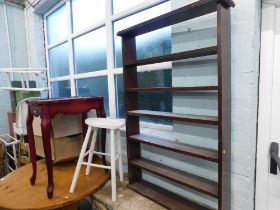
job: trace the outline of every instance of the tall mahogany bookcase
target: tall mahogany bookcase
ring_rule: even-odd
[[[128,156],[129,187],[135,191],[151,199],[169,209],[176,210],[205,210],[210,208],[186,199],[142,179],[142,170],[150,172],[170,180],[176,183],[212,197],[216,198],[218,202],[218,210],[226,210],[230,209],[230,198],[231,180],[230,176],[231,164],[231,31],[230,8],[236,6],[232,0],[201,0],[196,2],[118,32],[118,35],[122,37],[124,93],[125,97],[126,117],[127,148]],[[149,32],[208,14],[213,12],[217,12],[217,46],[198,49],[156,57],[137,60],[136,51],[136,37]],[[217,55],[218,75],[218,86],[178,87],[159,87],[139,88],[137,77],[137,66],[206,56]],[[217,91],[218,97],[218,117],[182,114],[145,110],[138,110],[138,96],[139,92],[183,92],[187,93],[193,91]],[[218,150],[212,150],[167,140],[147,135],[141,134],[139,127],[139,117],[145,117],[170,120],[200,124],[205,124],[218,127]],[[146,144],[185,155],[217,163],[218,167],[218,181],[216,182],[157,163],[153,161],[141,158],[140,144]]]

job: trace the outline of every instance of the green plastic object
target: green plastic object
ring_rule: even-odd
[[[16,91],[16,102],[17,104],[22,100],[26,98],[33,97],[40,97],[40,92],[28,91]]]
[[[17,104],[22,100],[26,98],[33,97],[40,97],[40,92],[28,91],[13,91],[10,93],[11,99],[12,111],[15,111],[16,109]],[[22,81],[12,81],[12,87],[22,87],[21,82]],[[36,84],[35,81],[29,81],[29,87],[32,88],[36,88]]]

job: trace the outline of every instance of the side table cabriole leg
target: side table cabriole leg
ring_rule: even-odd
[[[48,184],[47,191],[48,197],[50,200],[53,196],[54,185],[53,178],[52,156],[51,150],[50,135],[50,131],[51,121],[49,117],[49,116],[44,114],[43,118],[42,116],[41,127],[42,132],[43,144],[44,150],[46,163],[47,167],[48,180]]]
[[[28,113],[26,123],[27,126],[28,140],[30,151],[30,157],[32,165],[32,169],[33,169],[32,175],[30,179],[31,186],[32,185],[34,185],[36,180],[37,167],[36,158],[36,149],[34,140],[34,136],[33,131],[32,124],[34,117],[31,111],[30,106],[28,106]]]

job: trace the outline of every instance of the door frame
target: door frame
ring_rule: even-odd
[[[279,53],[279,47],[275,48],[276,42],[279,44],[279,37],[275,37],[276,27],[276,18],[280,18],[280,8],[278,8],[274,5],[264,3],[262,10],[261,44],[260,63],[259,97],[258,120],[257,150],[256,177],[255,206],[255,210],[268,210],[269,190],[269,178],[270,156],[269,152],[271,137],[271,110],[273,95],[273,76],[275,68],[280,68],[279,62],[274,62],[277,61],[275,58]]]

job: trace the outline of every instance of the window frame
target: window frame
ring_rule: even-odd
[[[114,35],[113,24],[117,21],[163,3],[170,0],[149,0],[115,14],[113,12],[113,0],[105,0],[105,19],[97,22],[79,31],[73,32],[71,12],[71,0],[62,0],[47,12],[43,15],[46,57],[47,68],[49,68],[49,50],[66,42],[68,43],[69,63],[69,76],[50,77],[50,73],[48,70],[48,84],[50,88],[52,82],[64,81],[66,80],[70,82],[71,94],[72,97],[76,96],[76,89],[75,80],[103,76],[107,76],[108,82],[108,98],[110,117],[117,117],[117,98],[116,91],[115,76],[123,73],[123,68],[115,68],[114,53]],[[108,68],[104,70],[75,74],[74,65],[74,39],[100,28],[105,26],[106,34],[107,67]],[[48,44],[47,33],[47,17],[64,4],[66,5],[67,23],[68,32],[66,37],[52,44]],[[172,68],[172,62],[164,62],[166,63],[153,64],[145,66],[141,66],[138,68],[138,72],[165,70]],[[173,126],[145,122],[141,122],[141,126],[145,127],[154,128],[171,131]],[[52,95],[52,88],[49,91],[50,98]]]

